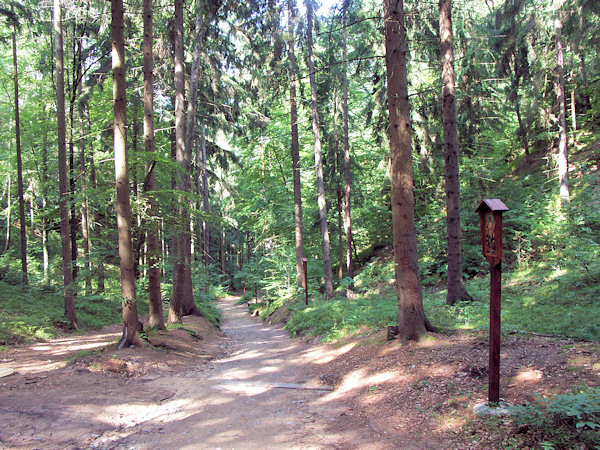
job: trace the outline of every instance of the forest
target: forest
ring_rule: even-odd
[[[597,356],[600,325],[600,4],[594,0],[338,0],[253,0],[246,2],[226,0],[5,0],[0,7],[0,251],[0,355],[28,344],[120,324],[118,350],[138,347],[153,333],[180,327],[185,316],[204,317],[218,328],[223,322],[217,300],[234,295],[262,320],[281,324],[292,334],[314,342],[333,343],[388,333],[397,334],[402,345],[418,345],[434,336],[486,336],[489,325],[490,268],[502,273],[502,336],[587,346],[587,370],[576,393],[550,393],[581,396],[577,418],[557,419],[570,405],[529,403],[514,413],[531,431],[529,438],[567,448],[577,442],[594,449],[600,424],[600,363]],[[499,199],[508,208],[503,213],[502,260],[489,264],[482,253],[478,207],[484,199]],[[527,419],[536,415],[528,407],[562,424],[557,427]]]

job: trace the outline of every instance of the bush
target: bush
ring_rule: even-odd
[[[537,402],[510,407],[514,423],[519,426],[518,431],[523,445],[531,445],[542,443],[545,448],[574,448],[582,446],[589,448],[597,448],[600,443],[600,435],[598,431],[600,427],[600,388],[581,387],[573,392],[549,398],[538,396]]]

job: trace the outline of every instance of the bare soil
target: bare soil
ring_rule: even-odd
[[[5,448],[411,448],[491,448],[492,438],[476,431],[478,421],[471,412],[473,406],[487,397],[487,336],[480,334],[433,335],[422,343],[385,342],[384,333],[367,334],[327,346],[291,338],[283,329],[249,317],[246,306],[236,305],[237,297],[229,297],[219,302],[225,320],[220,333],[202,318],[185,317],[183,328],[151,336],[152,345],[115,351],[121,328],[115,326],[92,334],[70,335],[0,354],[0,367],[13,367],[16,373],[0,380],[0,447]],[[533,399],[533,393],[554,394],[565,392],[578,384],[600,385],[599,344],[567,341],[539,336],[512,335],[504,338],[501,359],[503,398],[514,404]],[[96,348],[89,354],[80,352]]]

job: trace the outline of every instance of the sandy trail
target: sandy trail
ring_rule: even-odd
[[[287,332],[276,326],[270,326],[248,316],[247,307],[234,304],[238,297],[228,297],[220,302],[219,306],[223,312],[226,356],[203,365],[194,370],[152,381],[152,385],[161,390],[177,388],[175,395],[161,406],[165,413],[139,427],[135,431],[114,441],[113,445],[141,448],[205,447],[212,448],[318,448],[325,447],[348,448],[357,446],[386,447],[370,427],[340,426],[339,418],[344,416],[344,405],[331,400],[331,388],[309,378],[306,368],[315,356],[313,349],[290,337]]]
[[[199,359],[188,362],[183,366],[149,373],[143,376],[124,379],[116,374],[96,373],[71,367],[56,369],[51,360],[41,373],[23,371],[8,382],[0,383],[0,421],[5,425],[0,431],[0,447],[43,448],[314,448],[389,448],[394,446],[370,424],[352,411],[341,393],[311,377],[310,365],[329,357],[321,346],[309,346],[296,339],[291,339],[285,329],[265,324],[249,316],[246,306],[235,304],[239,297],[227,297],[217,304],[222,311],[224,336],[218,337],[221,356],[207,363]],[[35,363],[22,352],[23,359],[30,368]],[[127,350],[134,359],[136,349]],[[20,361],[18,352],[14,364]]]

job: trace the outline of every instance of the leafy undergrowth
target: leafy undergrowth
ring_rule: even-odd
[[[465,435],[485,435],[487,439],[487,444],[496,448],[532,448],[555,449],[591,449],[600,447],[600,388],[581,385],[573,388],[571,392],[559,395],[548,396],[536,395],[535,401],[509,407],[510,414],[504,418],[492,417],[471,421],[464,427]]]
[[[57,336],[61,330],[65,330],[69,328],[64,316],[64,295],[49,288],[31,287],[27,290],[20,286],[14,286],[0,281],[0,345],[6,347],[32,341],[48,339]],[[121,319],[121,303],[119,299],[96,295],[84,296],[76,296],[76,311],[79,330],[97,329],[103,326],[118,323]],[[142,314],[148,311],[147,303],[138,301],[138,311]]]
[[[589,263],[587,271],[577,270],[580,263],[576,261],[561,264],[549,262],[528,265],[503,275],[502,312],[502,332],[530,332],[596,341],[600,339],[600,263]],[[360,330],[373,331],[397,322],[397,301],[393,281],[393,264],[389,261],[373,261],[357,276],[354,291],[337,292],[333,299],[327,300],[321,295],[309,295],[309,306],[304,305],[304,295],[286,291],[284,295],[274,298],[263,297],[257,305],[251,304],[251,309],[259,309],[261,318],[270,320],[285,319],[287,329],[294,335],[319,336],[325,341],[336,340]],[[443,330],[461,329],[477,331],[487,329],[489,325],[489,275],[467,282],[467,289],[476,300],[451,306],[445,304],[446,291],[435,287],[424,289],[424,305],[426,313],[433,325]],[[246,300],[254,301],[248,293]],[[286,311],[276,313],[282,306]]]
[[[27,289],[0,280],[0,350],[5,350],[12,346],[27,342],[48,339],[56,336],[62,331],[70,329],[64,318],[64,297],[61,291],[49,285],[31,286]],[[109,286],[110,293],[103,295],[78,295],[75,300],[75,305],[79,331],[101,328],[105,326],[120,323],[122,319],[120,297],[117,291]],[[215,299],[225,295],[224,289],[212,283],[207,276],[196,274],[194,278],[195,296],[196,305],[207,319],[217,327],[220,323],[220,312],[213,304]],[[143,280],[137,287],[137,308],[140,315],[148,313],[148,290]],[[166,319],[168,313],[171,285],[162,283],[163,308]]]

